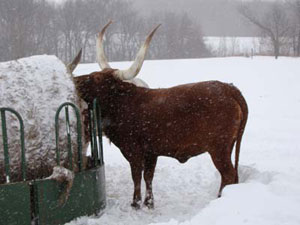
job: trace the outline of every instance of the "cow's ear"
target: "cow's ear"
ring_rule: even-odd
[[[67,71],[73,78],[73,74],[72,74],[75,69],[79,63],[81,59],[82,51],[82,49],[80,49],[80,50],[76,56],[71,63],[66,66],[67,67]]]

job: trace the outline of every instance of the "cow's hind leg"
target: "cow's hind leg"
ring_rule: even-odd
[[[144,201],[144,205],[145,205],[149,208],[154,208],[154,199],[152,191],[152,182],[157,161],[157,156],[149,156],[145,159],[144,172],[144,178],[146,185],[146,196]]]
[[[133,207],[137,209],[141,208],[140,207],[141,199],[141,185],[142,169],[142,162],[140,161],[136,162],[136,161],[134,162],[130,162],[132,178],[134,183],[134,188],[133,201],[131,205]]]
[[[233,144],[227,149],[221,149],[215,152],[215,154],[211,154],[211,158],[212,158],[214,164],[219,172],[221,176],[221,184],[218,197],[220,197],[223,189],[226,185],[233,184],[237,183],[237,172],[233,166],[231,159],[231,154],[233,146]]]

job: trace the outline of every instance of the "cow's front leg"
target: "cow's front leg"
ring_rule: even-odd
[[[146,185],[146,195],[144,203],[149,209],[154,208],[154,199],[152,191],[152,182],[157,161],[157,156],[147,156],[146,160],[145,158],[144,178]]]
[[[141,161],[138,162],[136,161],[130,163],[131,169],[132,178],[134,183],[134,188],[133,201],[131,205],[133,207],[137,209],[141,208],[140,207],[141,199],[141,185],[142,169],[142,165]]]

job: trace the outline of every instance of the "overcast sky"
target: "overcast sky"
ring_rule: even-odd
[[[53,2],[57,2],[57,3],[65,1],[66,0],[49,0],[47,1]],[[182,0],[182,2],[192,1],[194,0]],[[279,1],[277,0],[261,0],[264,1]],[[252,1],[250,0],[237,0],[240,1]],[[145,1],[143,0],[131,0],[134,1]],[[173,0],[165,0],[166,2],[171,1]],[[153,0],[151,1],[156,1],[154,0]],[[280,1],[285,1],[283,0],[282,0]],[[198,0],[200,1],[202,0]]]

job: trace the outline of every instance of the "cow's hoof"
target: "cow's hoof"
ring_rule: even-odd
[[[148,199],[150,200],[145,200],[144,203],[145,206],[149,208],[147,209],[154,209],[154,203],[152,199]]]
[[[140,204],[137,202],[133,202],[131,205],[131,207],[137,210],[141,208]]]

